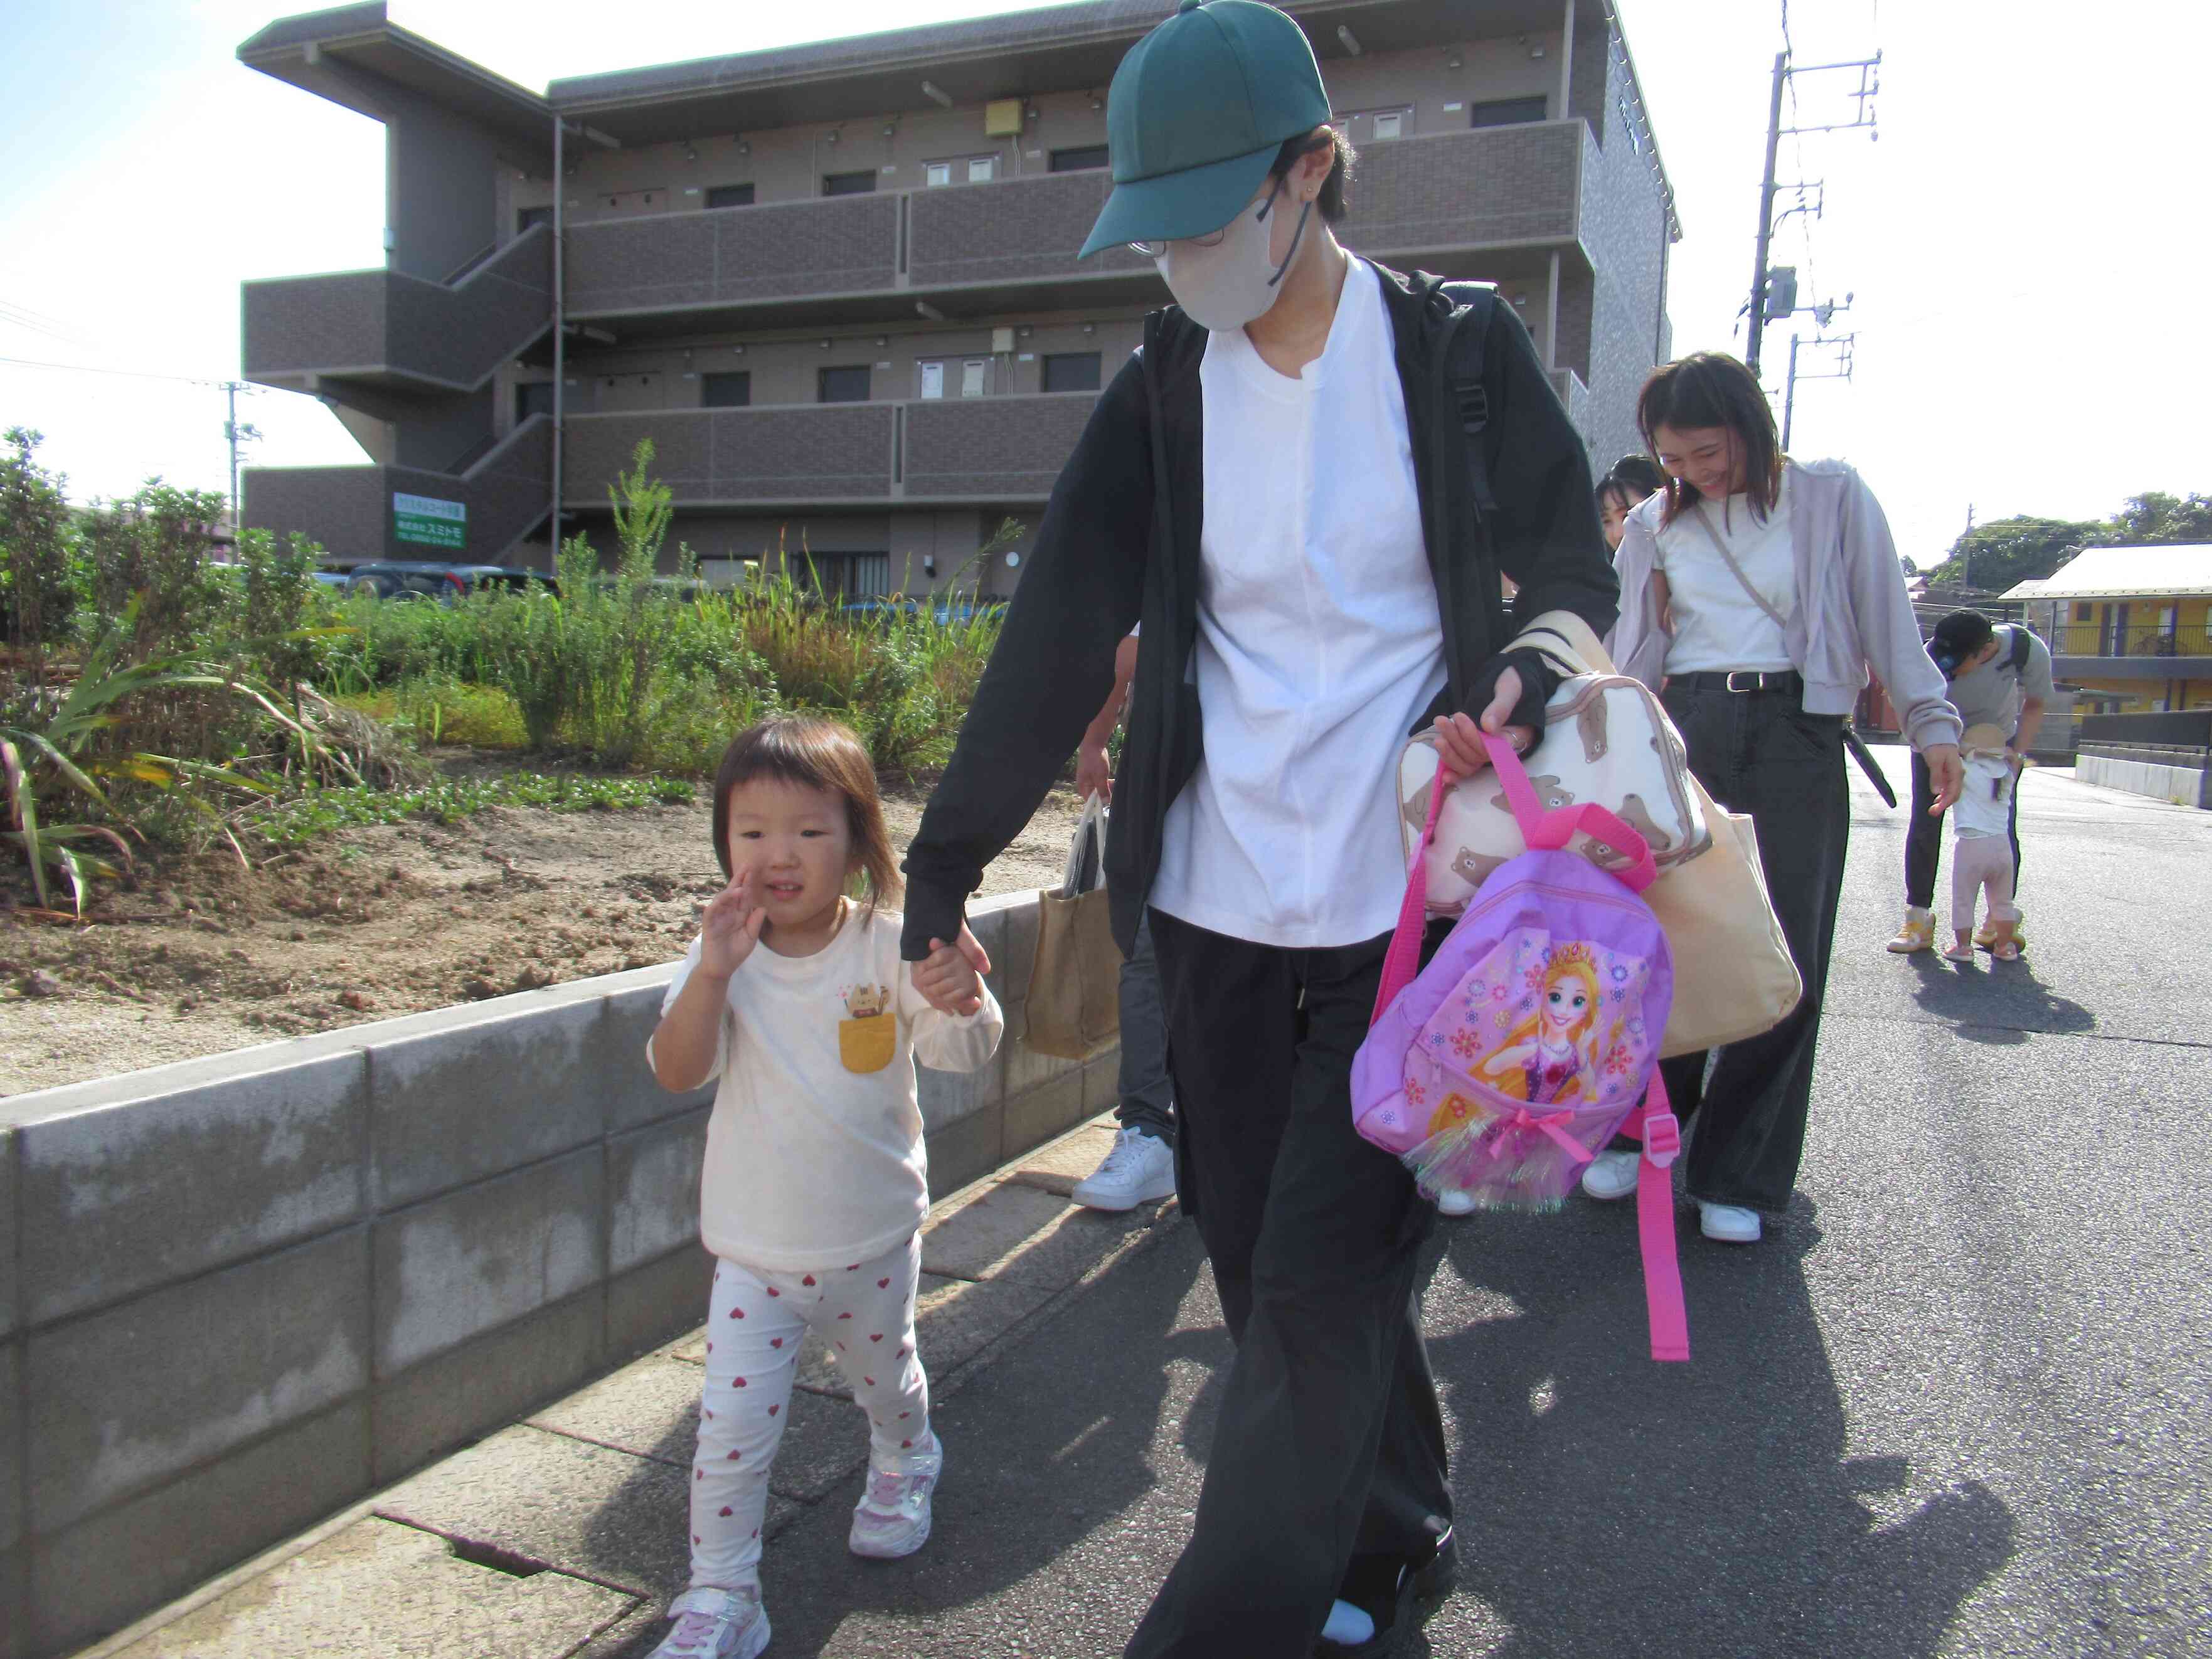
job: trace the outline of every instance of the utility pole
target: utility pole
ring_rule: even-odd
[[[1817,337],[1813,342],[1803,342],[1793,332],[1784,404],[1782,443],[1785,453],[1790,448],[1794,416],[1794,393],[1798,379],[1836,379],[1848,380],[1852,379],[1856,333],[1831,338]],[[1814,349],[1834,348],[1837,352],[1836,364],[1828,373],[1801,373],[1798,363],[1801,343]]]
[[[1746,364],[1755,381],[1759,373],[1765,312],[1769,256],[1773,229],[1771,211],[1776,186],[1776,169],[1784,91],[1789,76],[1789,52],[1778,52],[1774,59],[1769,125],[1767,131],[1756,241],[1754,275],[1749,301],[1749,326]]]
[[[1778,141],[1783,135],[1866,129],[1878,141],[1877,124],[1870,104],[1879,90],[1878,70],[1882,57],[1879,51],[1870,58],[1793,68],[1787,49],[1775,55],[1756,243],[1754,273],[1748,306],[1749,328],[1745,362],[1756,380],[1761,363],[1764,328],[1773,314],[1769,310],[1770,256],[1776,222],[1773,210]],[[1849,95],[1856,100],[1856,111],[1852,121],[1781,128],[1783,94],[1792,76],[1849,70],[1859,71],[1859,87]]]
[[[229,496],[231,523],[234,538],[241,527],[240,514],[240,461],[241,445],[258,440],[263,435],[253,424],[240,425],[237,419],[237,398],[240,392],[252,392],[253,387],[236,380],[227,380],[222,385],[228,399],[228,417],[224,428],[229,452]]]

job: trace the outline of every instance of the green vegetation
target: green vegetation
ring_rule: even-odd
[[[805,550],[770,551],[760,578],[721,592],[699,586],[689,549],[677,549],[675,582],[657,575],[671,519],[671,492],[652,478],[649,442],[612,492],[617,549],[610,568],[582,537],[562,547],[551,583],[481,592],[451,603],[335,598],[314,579],[321,551],[303,538],[241,532],[234,564],[214,560],[219,498],[152,483],[127,500],[72,510],[62,479],[37,463],[38,434],[17,428],[0,453],[0,835],[28,861],[41,904],[50,872],[65,879],[81,909],[90,881],[116,875],[136,844],[186,845],[225,839],[244,860],[252,843],[292,842],[347,826],[426,816],[447,822],[488,805],[611,808],[689,798],[687,780],[709,776],[732,734],[776,710],[827,712],[859,731],[887,785],[915,781],[944,763],[998,634],[998,614],[960,583],[1010,538],[1003,530],[939,595],[845,606],[823,596]],[[458,746],[531,756],[626,775],[550,780],[532,771],[486,782],[433,782],[422,751]]]
[[[2051,576],[2076,552],[2087,546],[2212,543],[2212,497],[2153,492],[2130,498],[2119,511],[2103,521],[2066,521],[2022,514],[1975,526],[1960,536],[1943,562],[1925,573],[1931,582],[2002,592],[2021,581]]]

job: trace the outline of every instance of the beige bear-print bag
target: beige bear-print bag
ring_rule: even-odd
[[[1547,809],[1595,799],[1644,835],[1660,876],[1644,895],[1668,934],[1675,971],[1674,994],[1662,1052],[1670,1056],[1738,1041],[1769,1030],[1788,1014],[1802,996],[1802,982],[1767,895],[1751,819],[1719,808],[1689,770],[1684,743],[1655,695],[1638,681],[1619,675],[1588,625],[1567,612],[1550,612],[1534,620],[1510,645],[1540,649],[1566,677],[1547,705],[1547,737],[1531,760],[1531,777]],[[1498,786],[1486,772],[1456,785],[1444,804],[1427,860],[1428,905],[1435,916],[1459,915],[1488,875],[1527,849]],[[1438,764],[1433,738],[1425,734],[1407,744],[1398,769],[1401,833],[1408,863],[1419,844]],[[1604,868],[1619,859],[1611,849],[1578,836],[1570,848]]]

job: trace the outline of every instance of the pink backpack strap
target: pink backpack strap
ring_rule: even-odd
[[[1377,999],[1370,1018],[1370,1026],[1380,1020],[1392,1001],[1419,975],[1420,944],[1426,921],[1426,855],[1433,840],[1444,797],[1456,779],[1439,757],[1438,769],[1431,789],[1431,799],[1423,832],[1412,857],[1406,894],[1384,963]]]
[[[1680,1151],[1680,1133],[1662,1076],[1655,1066],[1647,1093],[1622,1127],[1622,1133],[1644,1141],[1644,1150],[1639,1158],[1638,1191],[1638,1228],[1644,1274],[1652,1358],[1657,1361],[1686,1361],[1690,1357],[1686,1310],[1680,1274],[1670,1168]]]

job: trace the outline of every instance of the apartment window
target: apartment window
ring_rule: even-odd
[[[1050,156],[1049,172],[1059,173],[1100,169],[1109,166],[1109,147],[1103,143],[1053,150]]]
[[[822,193],[825,198],[872,193],[876,187],[877,175],[873,169],[823,175],[822,181]]]
[[[871,368],[866,364],[849,366],[825,367],[818,371],[818,401],[823,404],[869,401],[871,394]]]
[[[1476,128],[1492,127],[1543,121],[1547,118],[1547,105],[1544,95],[1475,102],[1470,107],[1470,125]]]
[[[1372,141],[1391,141],[1411,136],[1413,131],[1413,112],[1410,106],[1383,109],[1351,112],[1334,118],[1334,123],[1355,145]]]
[[[2074,621],[2078,622],[2087,622],[2093,620],[2093,606],[2088,602],[2078,602],[2075,607]]]
[[[713,186],[707,189],[705,204],[709,210],[752,205],[755,202],[755,186],[751,182]]]
[[[538,224],[550,224],[553,216],[553,207],[549,205],[526,207],[520,210],[517,217],[517,235],[526,234]]]
[[[550,380],[518,383],[514,388],[514,420],[518,425],[540,414],[550,416],[554,411],[554,383]]]
[[[925,183],[929,187],[940,187],[959,183],[980,183],[994,181],[997,175],[998,155],[994,155],[959,158],[927,162],[925,167]]]
[[[728,371],[702,374],[701,407],[710,408],[738,408],[750,406],[750,371]]]
[[[1046,392],[1097,392],[1101,384],[1101,353],[1095,352],[1048,354],[1042,359],[1042,391]]]

